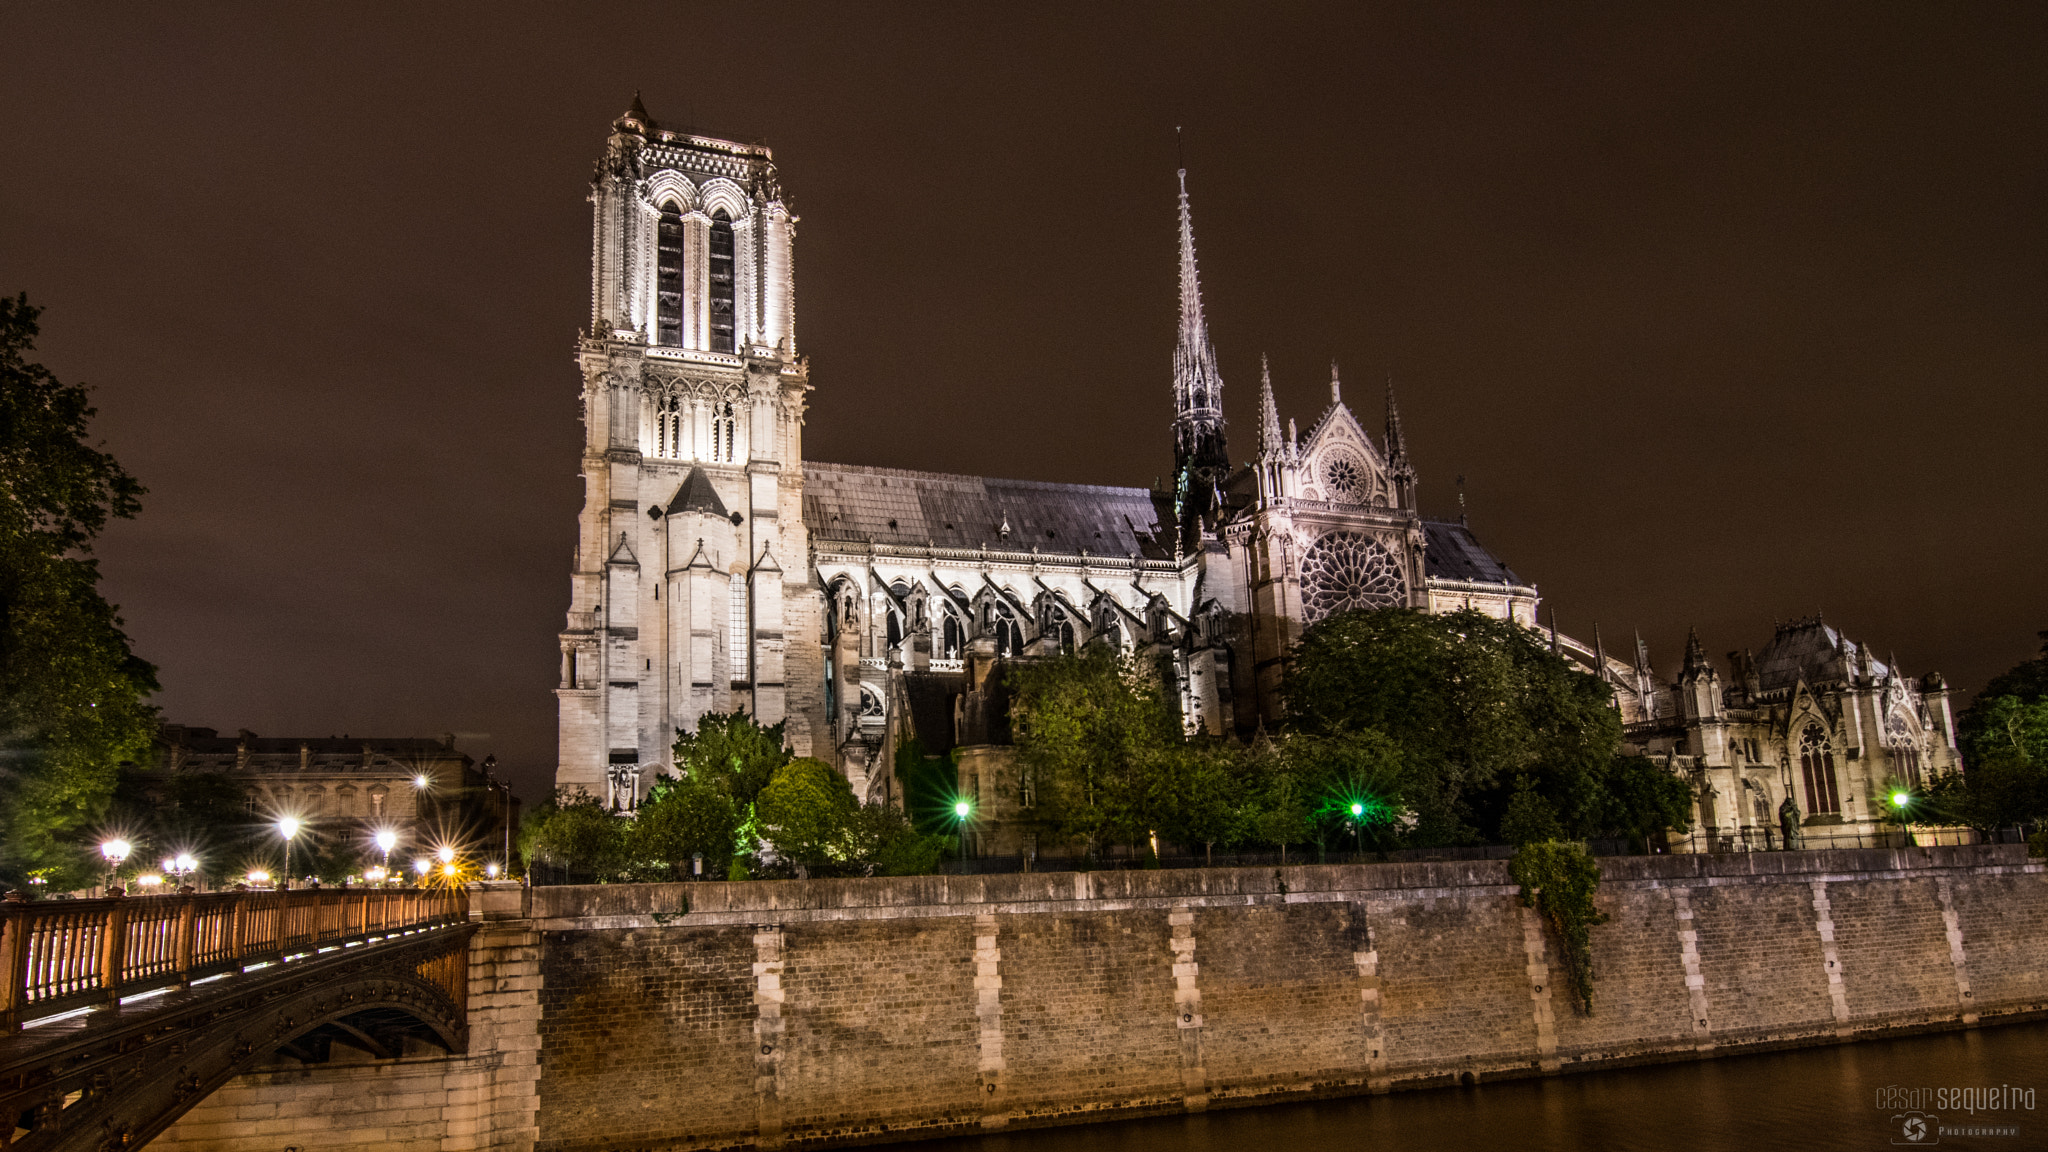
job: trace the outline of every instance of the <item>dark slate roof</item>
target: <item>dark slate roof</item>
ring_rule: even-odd
[[[804,520],[814,542],[882,543],[887,545],[1024,551],[1036,546],[1041,552],[1125,557],[1135,553],[1149,559],[1172,559],[1171,496],[1148,489],[1048,483],[826,463],[805,464]],[[999,529],[1006,521],[1011,531],[1005,538]]]
[[[1479,543],[1467,525],[1454,522],[1425,521],[1426,551],[1426,576],[1436,579],[1519,585],[1523,583],[1500,559]]]
[[[706,513],[723,518],[729,514],[702,466],[692,468],[670,503],[667,511],[670,516],[688,512]]]
[[[1816,616],[1779,625],[1773,639],[1756,658],[1756,669],[1762,691],[1769,692],[1791,688],[1802,678],[1811,686],[1849,680],[1865,672],[1858,663],[1868,662],[1868,674],[1880,680],[1891,671],[1886,663],[1865,652]]]

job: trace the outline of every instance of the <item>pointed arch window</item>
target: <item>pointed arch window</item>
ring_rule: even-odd
[[[656,398],[656,456],[663,458],[683,458],[683,415],[680,398],[673,396]]]
[[[1807,799],[1809,815],[1840,814],[1840,806],[1832,745],[1818,723],[1806,725],[1800,740],[1800,757]]]
[[[734,231],[729,217],[723,208],[714,215],[709,232],[709,248],[707,262],[710,351],[729,353],[735,352],[735,248]]]
[[[942,631],[942,650],[944,659],[959,659],[964,643],[964,630],[958,616],[949,609],[944,612]]]
[[[736,456],[736,418],[733,405],[728,401],[713,407],[711,421],[711,438],[709,459],[715,462],[734,463]]]
[[[679,346],[681,342],[681,325],[683,302],[683,275],[684,227],[680,210],[671,202],[663,205],[660,211],[657,230],[656,343],[665,346]]]
[[[748,629],[749,617],[746,578],[742,573],[734,572],[729,576],[730,679],[735,682],[745,681],[748,677],[750,646],[748,642]]]
[[[1024,635],[1022,626],[1007,603],[997,602],[994,608],[995,623],[994,627],[997,655],[1008,657],[1021,657],[1023,653]]]

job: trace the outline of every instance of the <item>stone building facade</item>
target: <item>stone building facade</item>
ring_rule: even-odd
[[[1390,383],[1377,435],[1347,402],[1334,364],[1327,403],[1304,432],[1280,413],[1263,371],[1253,454],[1233,462],[1222,414],[1222,382],[1203,309],[1185,172],[1178,201],[1179,324],[1170,377],[1173,483],[1158,489],[1036,482],[809,461],[802,451],[810,366],[795,344],[794,227],[769,149],[661,128],[637,102],[615,125],[595,174],[591,327],[576,348],[583,398],[585,500],[561,658],[558,782],[630,806],[670,763],[673,739],[706,712],[743,710],[785,729],[794,751],[839,765],[862,797],[894,799],[893,748],[915,734],[928,753],[958,750],[960,782],[992,814],[1020,798],[1004,779],[1007,716],[997,669],[1001,661],[1104,641],[1170,668],[1188,729],[1246,734],[1280,717],[1279,685],[1301,630],[1346,609],[1403,605],[1435,612],[1470,608],[1539,628],[1539,594],[1459,522],[1426,519]],[[1728,684],[1693,645],[1675,684],[1660,683],[1640,648],[1633,663],[1548,628],[1549,643],[1614,686],[1632,746],[1690,774],[1700,794],[1700,825],[1732,840],[1760,837],[1788,796],[1814,826],[1873,829],[1869,800],[1893,777],[1911,779],[1957,763],[1946,697],[1938,675],[1914,681],[1817,622],[1785,628],[1758,658],[1738,657]]]
[[[1473,607],[1534,625],[1539,595],[1485,549],[1464,524],[1425,521],[1390,391],[1383,436],[1374,436],[1346,403],[1333,366],[1329,403],[1303,435],[1281,419],[1265,380],[1256,454],[1233,464],[1221,413],[1223,386],[1203,314],[1184,173],[1179,206],[1180,323],[1171,379],[1174,482],[1166,490],[1022,481],[808,461],[801,442],[811,370],[796,345],[792,217],[768,149],[661,128],[638,102],[615,125],[595,174],[591,325],[575,351],[582,380],[585,494],[567,624],[560,637],[558,782],[630,806],[671,759],[672,740],[707,711],[743,710],[785,728],[794,750],[839,764],[863,795],[888,795],[885,745],[906,720],[904,676],[937,677],[954,698],[969,694],[969,657],[1017,657],[1102,641],[1159,658],[1172,670],[1190,729],[1249,731],[1278,715],[1277,689],[1290,646],[1303,628],[1332,613],[1364,606]]]
[[[446,842],[494,859],[504,854],[505,829],[517,824],[517,806],[506,787],[491,774],[492,760],[481,766],[455,747],[454,738],[263,737],[245,729],[227,737],[210,728],[166,724],[160,730],[153,767],[159,773],[222,773],[244,788],[251,820],[267,822],[289,815],[317,828],[368,835],[381,828],[396,832],[401,846],[393,859]]]

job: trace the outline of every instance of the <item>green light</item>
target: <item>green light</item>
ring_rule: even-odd
[[[1362,817],[1364,810],[1364,804],[1357,802],[1353,802],[1350,806],[1350,812],[1354,818]]]
[[[1890,798],[1892,803],[1895,807],[1904,808],[1910,803],[1910,795],[1903,791],[1892,793]]]
[[[954,806],[954,811],[957,818],[964,820],[970,815],[971,810],[971,806],[969,802],[963,800],[957,802]]]

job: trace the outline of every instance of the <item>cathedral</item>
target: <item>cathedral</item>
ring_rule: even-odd
[[[558,782],[629,809],[670,762],[673,739],[705,713],[742,710],[784,728],[793,750],[837,765],[862,798],[901,801],[889,766],[897,743],[913,734],[929,753],[955,751],[963,786],[997,812],[1007,722],[1005,699],[990,674],[1002,661],[1104,641],[1170,668],[1188,730],[1245,734],[1280,718],[1279,688],[1294,640],[1319,619],[1358,607],[1471,608],[1538,628],[1538,593],[1481,544],[1463,522],[1424,519],[1391,388],[1377,436],[1348,405],[1333,365],[1327,405],[1302,429],[1280,415],[1264,378],[1252,454],[1234,462],[1226,441],[1221,377],[1204,318],[1185,171],[1178,200],[1179,326],[1171,361],[1173,483],[1164,489],[1049,483],[820,462],[802,452],[811,367],[797,349],[793,218],[768,148],[661,128],[638,102],[615,123],[589,192],[594,211],[590,326],[575,350],[582,383],[584,503],[560,658]],[[1756,819],[1745,775],[1724,776],[1731,757],[1765,753],[1738,723],[1782,711],[1777,672],[1724,693],[1688,658],[1680,687],[1659,687],[1643,656],[1635,666],[1550,631],[1548,642],[1613,683],[1634,744],[1699,777],[1705,823],[1736,829]],[[1852,648],[1847,667],[1858,691],[1898,700],[1931,732],[1927,694]],[[1842,728],[1841,707],[1819,706],[1842,748],[1873,746]],[[1840,685],[1805,679],[1807,693]]]

